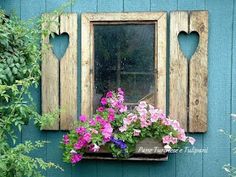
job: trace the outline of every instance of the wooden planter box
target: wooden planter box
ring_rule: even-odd
[[[135,152],[134,153],[130,158],[126,159],[118,159],[113,157],[112,154],[102,149],[98,152],[95,153],[89,152],[84,155],[84,159],[90,159],[109,160],[126,160],[145,161],[164,161],[168,160],[168,156],[166,151],[165,151],[162,143],[158,141],[153,139],[147,138],[137,143]]]

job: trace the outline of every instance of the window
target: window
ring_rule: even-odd
[[[82,54],[81,93],[81,113],[87,115],[92,115],[96,107],[98,106],[100,98],[109,90],[113,90],[119,87],[124,88],[126,93],[126,104],[131,108],[136,105],[139,101],[144,100],[157,106],[165,111],[166,105],[166,13],[162,12],[156,13],[110,13],[82,14]]]

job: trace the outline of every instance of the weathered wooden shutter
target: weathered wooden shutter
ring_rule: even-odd
[[[42,29],[49,28],[53,32],[58,35],[60,35],[64,33],[68,33],[69,37],[69,44],[67,49],[64,55],[59,62],[57,58],[54,54],[52,48],[48,47],[49,41],[49,36],[43,37],[42,46],[43,53],[42,58],[42,112],[45,113],[55,111],[59,108],[61,109],[58,121],[52,126],[43,128],[46,130],[68,130],[72,128],[74,120],[78,119],[77,118],[77,14],[63,14],[59,16],[53,16],[49,14],[44,14],[43,16],[48,19],[46,23],[42,24]]]
[[[181,123],[181,126],[185,128],[186,131],[191,132],[207,132],[207,79],[208,75],[207,71],[208,45],[208,11],[177,11],[175,12],[171,12],[170,19],[170,114]],[[178,40],[178,34],[183,31],[189,34],[194,31],[199,34],[199,43],[197,48],[195,52],[189,62],[181,50]]]

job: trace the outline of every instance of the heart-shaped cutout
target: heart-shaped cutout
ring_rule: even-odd
[[[53,52],[55,56],[56,56],[58,60],[61,60],[63,57],[68,47],[69,43],[69,37],[68,33],[63,33],[59,35],[55,33],[51,34],[49,40],[52,47]]]
[[[192,56],[195,52],[198,46],[199,42],[199,35],[196,31],[190,32],[192,33],[187,33],[183,31],[178,34],[178,39],[180,47],[185,57],[189,60],[190,60]]]

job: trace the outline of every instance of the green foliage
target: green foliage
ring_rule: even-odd
[[[26,22],[21,21],[16,16],[7,17],[4,12],[5,11],[0,10],[0,177],[19,177],[28,176],[39,177],[43,176],[39,170],[45,170],[49,168],[58,168],[62,170],[60,167],[50,162],[46,162],[40,158],[34,158],[29,155],[30,152],[42,147],[48,142],[40,141],[33,143],[29,141],[16,145],[17,136],[15,134],[15,129],[21,131],[23,125],[27,124],[31,119],[40,127],[52,124],[56,118],[59,111],[41,116],[34,108],[31,95],[29,91],[30,88],[38,86],[38,82],[40,78],[40,62],[41,56],[40,43],[41,35],[47,35],[51,32],[48,30],[42,31],[39,27],[42,21],[38,21],[35,26]]]

